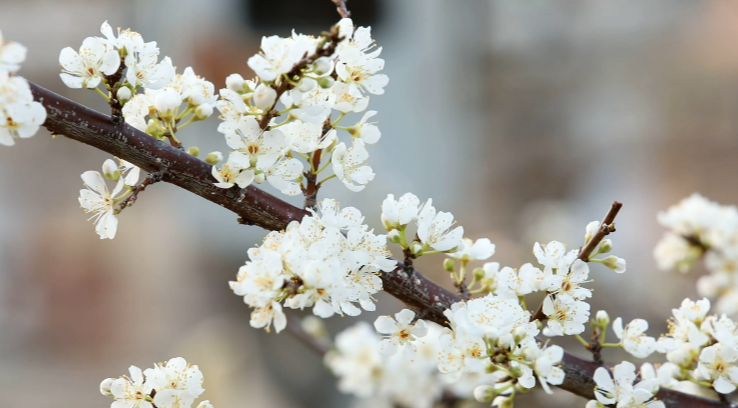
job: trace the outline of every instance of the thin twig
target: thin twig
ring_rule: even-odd
[[[119,208],[118,212],[120,212],[124,209],[133,205],[136,201],[138,197],[138,194],[145,190],[147,186],[157,183],[163,179],[164,171],[158,171],[149,174],[143,181],[133,188],[132,193],[121,201],[119,204]]]
[[[331,344],[327,341],[320,341],[311,335],[303,329],[300,318],[291,314],[287,319],[287,328],[290,333],[306,346],[318,354],[322,356],[330,350]]]
[[[578,258],[587,263],[592,253],[604,238],[611,233],[616,231],[614,222],[615,218],[622,207],[622,202],[614,201],[600,225],[598,232],[580,249]]]
[[[333,3],[336,4],[336,8],[339,15],[343,18],[348,18],[352,17],[350,12],[347,8],[346,4],[348,0],[332,0]]]

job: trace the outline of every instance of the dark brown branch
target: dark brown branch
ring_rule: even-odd
[[[35,100],[43,104],[47,111],[47,119],[44,125],[52,134],[58,134],[89,145],[130,162],[149,172],[164,171],[163,181],[176,185],[238,214],[242,223],[259,226],[268,230],[283,230],[291,220],[299,220],[308,213],[252,186],[248,186],[244,199],[239,201],[239,189],[221,189],[214,186],[215,179],[211,175],[211,165],[152,137],[126,124],[119,126],[113,125],[110,117],[85,107],[31,83],[31,87]],[[448,325],[443,312],[452,304],[461,300],[458,296],[439,286],[416,270],[410,277],[404,270],[404,265],[399,263],[393,272],[380,274],[384,290],[398,299],[417,312],[420,317],[444,325]],[[592,377],[598,365],[565,352],[562,366],[566,373],[565,382],[558,387],[583,397],[593,399],[595,383]],[[720,401],[693,396],[662,388],[657,396],[670,407],[713,408],[725,407]]]
[[[343,18],[348,18],[352,17],[350,12],[347,8],[346,4],[348,0],[332,0],[333,3],[336,4],[336,8],[339,15]]]

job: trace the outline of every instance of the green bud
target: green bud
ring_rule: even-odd
[[[475,388],[473,392],[474,398],[479,402],[490,402],[496,395],[494,387],[490,385],[482,385]]]
[[[401,235],[399,231],[395,229],[392,230],[387,233],[387,237],[388,241],[392,243],[399,244],[401,240]]]
[[[327,89],[333,87],[335,80],[331,77],[330,76],[326,76],[326,77],[319,78],[317,81],[319,86],[324,89]]]
[[[413,242],[410,247],[411,251],[414,255],[416,255],[420,254],[423,248],[423,246],[418,242]]]
[[[195,157],[198,157],[199,153],[199,148],[195,146],[192,146],[187,149],[187,153]]]
[[[148,122],[145,132],[146,133],[156,138],[162,138],[166,130],[159,121],[151,118]]]
[[[455,269],[455,262],[453,259],[447,258],[446,258],[443,263],[443,268],[448,272],[449,272],[453,273]]]
[[[483,268],[475,268],[473,271],[473,279],[479,281],[483,279],[485,275],[485,272]]]
[[[595,321],[596,325],[604,328],[608,326],[610,322],[610,318],[608,313],[604,310],[599,310],[596,314],[596,316]]]
[[[610,239],[603,239],[599,245],[597,252],[600,253],[609,253],[612,249],[612,243]]]
[[[617,273],[623,273],[626,268],[626,263],[624,259],[613,256],[609,256],[604,259],[602,263],[609,268],[614,270]]]
[[[215,165],[224,159],[221,153],[216,151],[216,152],[209,152],[205,159],[206,162],[212,165]]]
[[[518,378],[522,376],[523,375],[523,371],[521,367],[519,366],[513,366],[509,371],[510,375],[514,378]]]

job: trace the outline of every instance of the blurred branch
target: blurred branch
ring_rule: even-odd
[[[30,82],[34,99],[43,104],[47,111],[47,118],[44,125],[52,134],[58,134],[89,145],[125,160],[151,173],[161,172],[163,181],[173,184],[238,214],[242,223],[259,226],[268,230],[280,230],[285,228],[289,222],[302,219],[309,212],[293,206],[253,186],[249,186],[243,194],[243,200],[239,200],[240,189],[222,189],[212,185],[216,181],[211,174],[211,165],[172,146],[158,140],[126,124],[118,126],[113,124],[111,117],[95,111],[38,86]],[[403,302],[418,313],[418,317],[433,321],[444,326],[448,325],[443,312],[452,304],[461,300],[457,295],[439,286],[424,276],[417,270],[409,276],[404,270],[404,265],[398,261],[397,268],[392,272],[380,274],[384,290]],[[567,376],[560,388],[589,399],[594,399],[594,371],[601,365],[566,353],[561,363]],[[669,407],[690,407],[694,408],[725,407],[720,401],[690,395],[662,388],[657,395]]]
[[[343,18],[348,18],[352,17],[350,12],[347,8],[346,4],[348,0],[332,0],[333,3],[336,4],[336,8],[339,15]]]

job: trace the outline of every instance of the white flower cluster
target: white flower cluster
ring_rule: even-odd
[[[131,375],[105,379],[100,385],[100,391],[103,395],[115,398],[110,408],[190,408],[194,402],[204,391],[202,387],[203,376],[197,365],[188,365],[185,359],[179,357],[171,359],[167,362],[155,364],[153,368],[149,368],[143,371],[135,366],[130,366],[129,371]],[[208,400],[199,403],[196,408],[213,408]]]
[[[698,293],[702,296],[718,298],[716,308],[719,312],[730,314],[738,312],[738,275],[735,270],[738,263],[738,209],[734,206],[722,206],[696,193],[664,212],[658,214],[659,223],[669,229],[654,250],[654,255],[661,269],[677,269],[682,272],[688,272],[696,260],[703,255],[705,256],[705,266],[711,274],[700,277],[697,285]]]
[[[655,351],[666,354],[667,362],[655,369],[649,365],[648,378],[656,378],[656,385],[691,393],[702,393],[698,385],[711,387],[717,392],[725,394],[733,392],[738,385],[738,325],[726,316],[708,315],[710,304],[708,299],[704,298],[698,301],[684,299],[679,309],[672,309],[672,317],[669,321],[669,333],[656,339],[645,334],[649,324],[644,319],[635,319],[623,328],[620,317],[613,322],[613,328],[620,341],[619,345],[635,357],[645,358]],[[603,404],[612,404],[598,397]],[[640,376],[644,377],[643,368]]]
[[[13,74],[20,69],[20,64],[25,61],[27,49],[23,45],[13,42],[5,42],[1,31],[0,33],[0,144],[10,146],[15,144],[14,138],[28,138],[34,136],[46,119],[46,111],[40,103],[34,101],[28,82],[22,78]]]
[[[445,383],[442,374],[437,370],[439,346],[438,339],[442,328],[431,321],[427,323],[427,334],[423,337],[414,339],[411,344],[414,350],[412,360],[406,359],[407,352],[391,354],[378,352],[382,347],[384,342],[381,338],[367,322],[359,322],[336,335],[334,348],[325,355],[325,363],[339,379],[338,387],[340,391],[354,395],[372,402],[371,406],[400,406],[412,408],[431,408],[442,395]],[[468,398],[468,393],[459,397]],[[409,348],[409,344],[401,347]],[[471,387],[477,384],[471,382]]]
[[[597,385],[595,392],[596,400],[591,400],[586,404],[586,408],[604,408],[608,406],[616,406],[620,408],[665,408],[663,401],[655,400],[654,396],[659,388],[659,381],[651,375],[652,367],[646,364],[641,368],[640,375],[641,381],[634,385],[635,381],[638,377],[635,371],[635,367],[631,362],[624,361],[612,368],[612,376],[606,367],[600,367],[595,371],[594,378]]]
[[[687,381],[711,384],[715,391],[725,394],[733,392],[738,384],[738,325],[731,319],[724,315],[707,315],[710,309],[710,302],[706,298],[695,302],[685,298],[680,308],[672,310],[673,316],[669,323],[670,332],[658,339],[657,348],[659,352],[666,353],[668,362],[658,367],[658,377],[662,386],[681,390],[690,389],[683,383]]]
[[[384,61],[378,57],[382,48],[375,48],[369,27],[355,27],[350,19],[342,19],[336,26],[341,39],[330,56],[313,57],[328,52],[330,43],[327,37],[315,38],[293,32],[291,38],[263,37],[261,45],[262,53],[250,57],[248,64],[258,76],[253,80],[246,80],[238,74],[230,75],[226,81],[227,88],[220,90],[220,99],[216,105],[224,120],[218,127],[232,151],[225,165],[221,169],[213,168],[213,176],[218,180],[217,187],[230,188],[237,184],[242,189],[251,184],[267,181],[286,195],[298,195],[301,191],[303,163],[292,156],[299,156],[308,160],[311,172],[318,175],[325,167],[315,168],[314,155],[319,163],[326,153],[330,153],[330,163],[335,176],[353,191],[360,191],[375,177],[371,167],[365,164],[368,154],[365,145],[377,143],[381,135],[377,127],[366,121],[377,113],[369,110],[354,126],[346,127],[337,125],[347,113],[365,111],[370,98],[364,93],[381,94],[388,81],[386,75],[376,73],[383,69]],[[345,130],[352,136],[352,146],[338,140],[336,129]],[[332,111],[338,112],[339,117],[332,121]],[[285,114],[287,118],[278,123],[279,117]]]
[[[102,83],[110,87],[115,84],[108,84],[108,77],[116,73],[119,69],[122,61],[126,69],[123,85],[133,92],[139,87],[143,86],[149,89],[158,89],[167,84],[174,75],[174,68],[168,59],[158,63],[159,50],[156,46],[156,42],[145,42],[140,34],[129,29],[122,31],[118,30],[117,39],[110,25],[105,21],[101,27],[101,32],[106,38],[89,37],[84,40],[78,52],[70,47],[66,47],[60,52],[59,61],[62,67],[61,79],[69,88],[83,88],[96,89]]]
[[[168,131],[171,135],[179,128],[184,127],[188,122],[178,126],[178,123],[188,115],[193,115],[190,121],[199,120],[204,120],[212,114],[217,97],[214,93],[214,84],[196,75],[192,67],[187,67],[182,74],[173,75],[164,85],[156,89],[146,87],[144,93],[135,94],[132,98],[128,95],[118,96],[124,101],[123,114],[127,123],[155,137],[161,137]],[[167,56],[162,62],[162,66],[171,66],[171,62]],[[187,104],[184,110],[180,110],[183,103]],[[117,94],[127,91],[121,91],[129,88],[121,88]],[[150,119],[146,120],[147,115]]]
[[[421,205],[419,199],[411,193],[406,193],[396,201],[393,194],[389,194],[382,204],[382,220],[392,242],[398,243],[404,248],[409,248],[414,255],[418,256],[432,252],[448,252],[458,250],[455,256],[462,258],[465,252],[471,251],[471,248],[465,249],[462,245],[470,246],[470,241],[463,241],[463,227],[451,228],[454,224],[454,216],[447,212],[437,212],[430,199]],[[418,240],[408,243],[406,236],[406,228],[414,220],[417,224],[417,234]],[[491,246],[477,251],[489,253],[488,258],[494,251],[494,247],[490,242]]]
[[[286,321],[281,302],[289,308],[298,309],[312,306],[314,315],[326,318],[336,313],[354,316],[360,314],[362,310],[353,304],[358,303],[365,310],[374,311],[375,307],[372,296],[382,289],[382,283],[376,272],[382,271],[389,272],[395,268],[396,262],[388,258],[389,254],[386,248],[386,235],[376,235],[362,223],[364,218],[357,209],[350,207],[340,209],[334,200],[326,199],[319,204],[317,212],[313,211],[313,216],[305,216],[301,222],[292,221],[285,231],[268,233],[261,247],[248,249],[249,261],[238,270],[237,281],[230,282],[231,289],[255,310],[251,314],[251,326],[257,328],[265,327],[268,331],[273,320],[277,333],[284,329]]]
[[[489,401],[497,398],[504,400],[518,388],[529,389],[535,386],[537,377],[545,391],[550,392],[548,384],[562,384],[565,372],[558,366],[563,355],[563,350],[557,346],[542,348],[535,338],[539,331],[536,321],[530,322],[530,314],[521,307],[517,300],[501,298],[493,294],[489,294],[484,297],[454,304],[444,312],[451,327],[444,329],[439,339],[440,348],[438,369],[444,373],[449,373],[451,381],[459,379],[465,373],[477,374],[484,373],[491,373],[493,377],[493,384],[481,385],[474,390],[475,397],[480,401]]]
[[[177,142],[175,132],[195,120],[204,120],[212,114],[217,97],[214,92],[214,85],[195,74],[191,67],[187,67],[182,74],[177,74],[170,58],[166,57],[159,61],[160,50],[155,42],[145,42],[140,34],[129,29],[122,31],[118,29],[117,38],[107,21],[101,25],[101,32],[105,37],[87,37],[78,51],[66,46],[60,53],[59,61],[63,68],[60,78],[68,87],[95,89],[108,99],[114,98],[123,106],[122,113],[127,123],[153,136],[161,139],[168,137]],[[103,93],[97,87],[104,84],[108,94]],[[180,125],[190,114],[190,119]],[[144,87],[144,93],[136,92]]]
[[[117,229],[118,221],[116,217],[116,204],[131,193],[131,187],[137,184],[140,174],[139,168],[123,160],[119,160],[119,165],[109,158],[102,166],[104,177],[98,171],[86,171],[81,176],[86,188],[80,190],[79,203],[86,213],[94,213],[90,219],[95,225],[96,233],[103,239],[114,239]],[[105,181],[106,178],[116,182],[115,186],[111,192]]]

